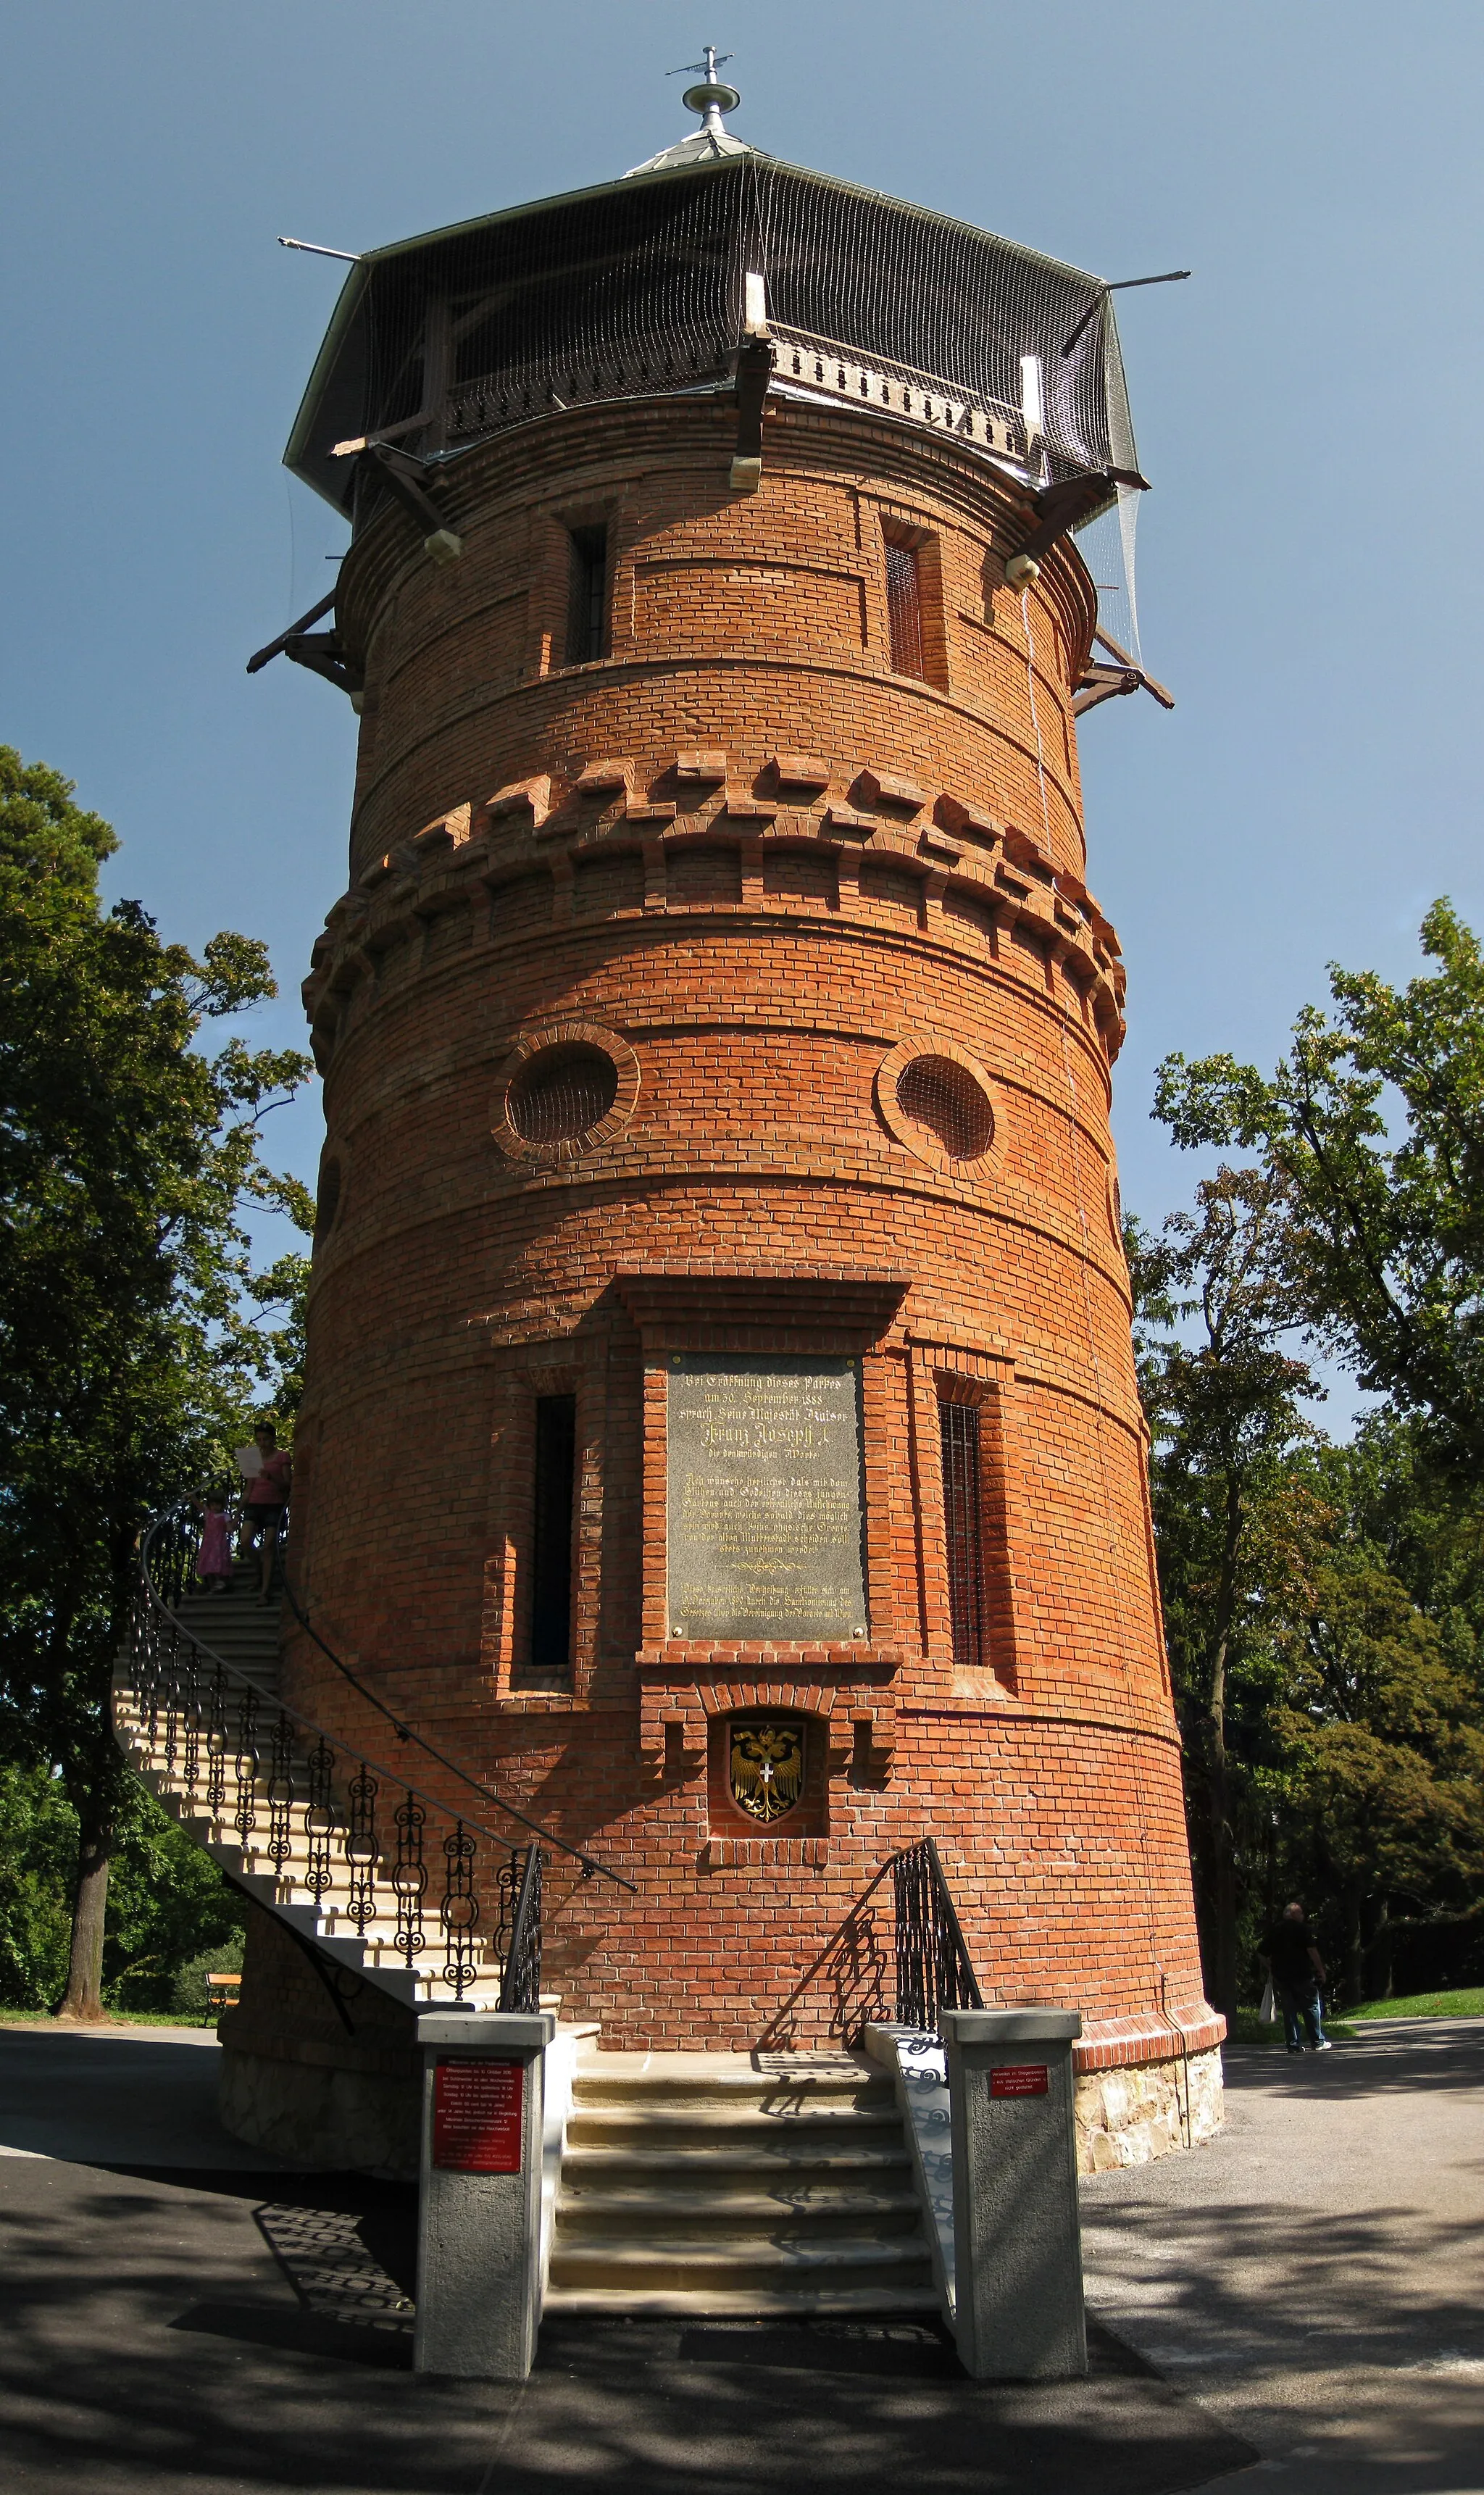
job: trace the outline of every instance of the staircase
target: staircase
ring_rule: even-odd
[[[938,2311],[928,2244],[892,2081],[847,2056],[694,2053],[591,2053],[577,2063],[560,2178],[545,2309],[550,2312],[740,2314]]]
[[[386,1758],[399,1744],[389,1722],[381,1760],[362,1757],[290,1711],[279,1697],[280,1601],[260,1604],[258,1564],[237,1562],[230,1594],[200,1591],[189,1570],[194,1548],[175,1511],[146,1540],[139,1595],[114,1673],[114,1736],[135,1773],[236,1886],[286,1924],[323,1958],[347,1967],[408,2007],[536,2008],[540,1974],[540,1848],[518,1850],[405,1779]],[[413,1735],[418,1767],[446,1765]]]
[[[262,1567],[256,1558],[235,1561],[230,1595],[188,1594],[172,1608],[187,1636],[200,1641],[234,1671],[246,1675],[276,1698],[280,1683],[280,1604],[277,1596],[266,1606],[258,1600]]]

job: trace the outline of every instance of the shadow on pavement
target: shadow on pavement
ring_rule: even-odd
[[[0,2428],[7,2453],[7,2495],[759,2495],[791,2479],[855,2495],[1002,2495],[1035,2484],[1052,2495],[1176,2495],[1246,2466],[1256,2455],[1103,2331],[1095,2333],[1094,2372],[1076,2384],[986,2386],[966,2381],[947,2338],[916,2318],[750,2323],[555,2318],[543,2328],[537,2368],[523,2389],[438,2381],[409,2373],[412,2192],[356,2178],[111,2171],[27,2160],[3,2170],[5,2247],[0,2263]]]

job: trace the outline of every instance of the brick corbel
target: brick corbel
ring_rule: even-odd
[[[817,1352],[825,1357],[858,1353],[875,1345],[889,1329],[911,1285],[909,1277],[878,1269],[819,1268],[804,1275],[767,1267],[689,1259],[658,1265],[619,1268],[614,1286],[638,1331],[646,1353],[678,1350]]]

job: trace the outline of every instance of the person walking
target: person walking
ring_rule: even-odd
[[[263,1606],[270,1601],[272,1573],[285,1512],[292,1487],[292,1462],[288,1451],[278,1447],[275,1425],[265,1421],[254,1431],[254,1440],[260,1461],[258,1470],[247,1481],[237,1556],[244,1556],[255,1547],[261,1554],[262,1569],[259,1601]]]
[[[1283,2014],[1287,2052],[1298,2055],[1304,2048],[1302,2030],[1307,2030],[1310,2050],[1319,2051],[1333,2049],[1323,2033],[1321,1987],[1327,1977],[1313,1929],[1306,1918],[1302,1899],[1290,1899],[1283,1916],[1265,1936],[1258,1954],[1272,1981]]]

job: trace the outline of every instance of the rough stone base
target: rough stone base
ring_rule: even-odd
[[[270,2151],[291,2168],[362,2172],[393,2179],[416,2178],[418,2168],[418,2082],[368,2072],[319,2066],[239,2050],[224,2044],[219,2083],[219,2112],[225,2128],[245,2143]]]
[[[1201,2143],[1219,2131],[1224,2118],[1221,2048],[1216,2047],[1188,2056],[1085,2073],[1075,2081],[1075,2119],[1079,2172],[1090,2172],[1141,2165],[1171,2152]]]

